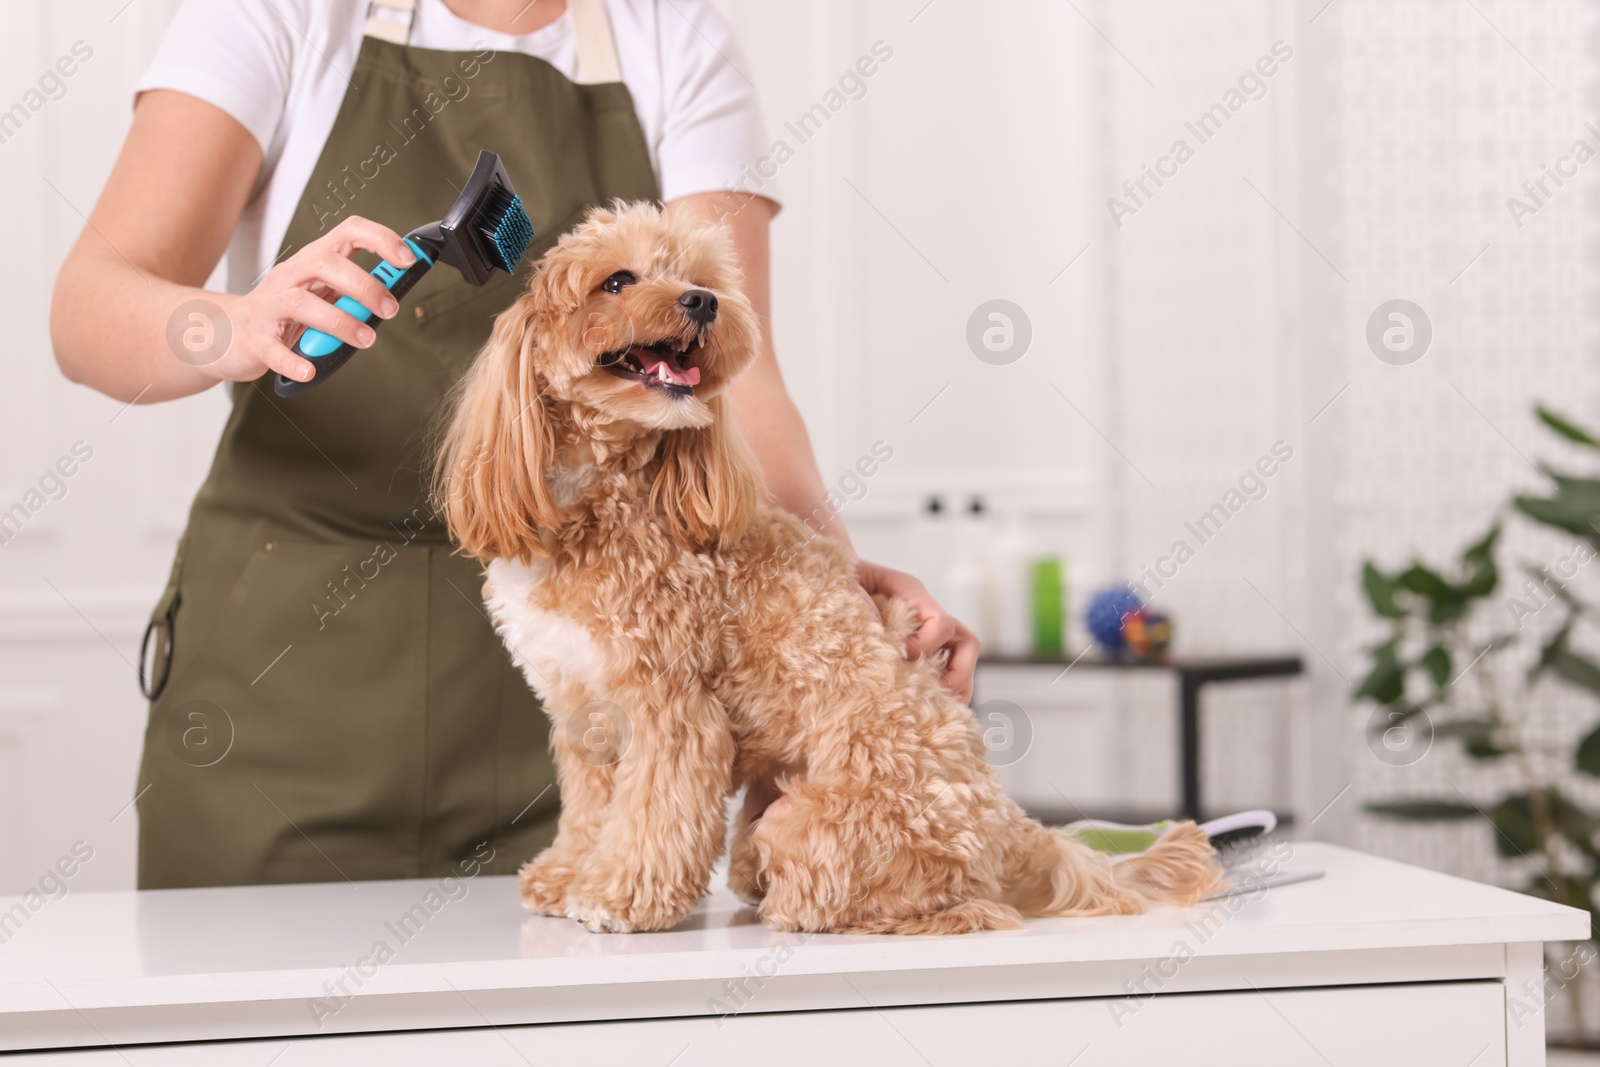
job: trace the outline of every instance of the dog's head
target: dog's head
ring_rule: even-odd
[[[524,352],[553,398],[578,404],[602,418],[667,430],[708,426],[716,420],[710,401],[754,358],[760,336],[756,316],[740,290],[741,278],[725,228],[706,223],[666,217],[655,206],[642,203],[595,211],[545,255],[527,293],[501,317],[496,333],[519,333]]]
[[[755,497],[755,477],[726,411],[725,391],[732,378],[756,357],[760,335],[757,317],[740,289],[742,280],[725,227],[665,215],[652,204],[619,205],[594,211],[543,256],[524,295],[497,319],[490,341],[464,380],[440,458],[436,490],[451,530],[465,549],[480,559],[547,555],[552,534],[573,518],[558,486],[557,449],[575,433],[650,448],[650,499],[659,517],[685,544],[712,544],[742,529]]]

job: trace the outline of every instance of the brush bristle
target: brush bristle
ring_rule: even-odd
[[[1210,841],[1217,854],[1217,861],[1225,868],[1232,868],[1246,863],[1262,851],[1270,839],[1269,832],[1258,826],[1221,832],[1211,837]]]
[[[487,239],[499,269],[514,274],[534,236],[534,228],[520,198],[498,184],[492,191],[480,216],[479,230]]]

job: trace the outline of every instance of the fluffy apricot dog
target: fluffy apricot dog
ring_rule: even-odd
[[[574,918],[593,931],[657,931],[681,922],[702,897],[725,843],[727,798],[745,785],[782,793],[760,818],[740,820],[731,847],[731,885],[773,929],[819,932],[948,933],[1020,927],[1023,917],[1133,913],[1152,903],[1190,904],[1220,880],[1207,839],[1191,822],[1174,828],[1141,857],[1115,862],[1027,817],[1002,791],[969,709],[940,687],[940,663],[904,658],[903,635],[915,625],[905,604],[874,605],[862,593],[848,552],[770,504],[727,410],[727,385],[757,354],[759,331],[724,228],[664,217],[653,205],[620,205],[593,213],[545,255],[526,293],[497,320],[491,340],[463,383],[440,456],[436,492],[455,538],[486,566],[489,615],[551,717],[562,804],[557,840],[521,870],[522,899],[535,912]]]

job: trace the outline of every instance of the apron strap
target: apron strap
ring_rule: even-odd
[[[364,35],[403,45],[408,44],[415,15],[416,0],[370,0]]]
[[[603,0],[568,0],[568,10],[576,37],[578,82],[592,84],[617,82],[622,80],[612,27]]]

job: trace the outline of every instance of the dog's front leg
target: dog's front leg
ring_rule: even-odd
[[[611,794],[618,737],[612,735],[622,726],[608,721],[603,713],[595,712],[595,721],[581,720],[576,722],[562,715],[551,735],[551,747],[556,762],[561,802],[558,830],[554,842],[521,868],[519,881],[524,906],[537,913],[559,916],[567,914],[567,894],[572,881],[595,844]]]
[[[631,737],[614,770],[611,798],[594,845],[567,894],[567,914],[597,932],[629,932],[667,929],[683,920],[707,891],[711,870],[725,843],[725,801],[730,789],[734,747],[728,717],[719,700],[704,690],[668,692],[653,689],[614,701],[629,717]]]

